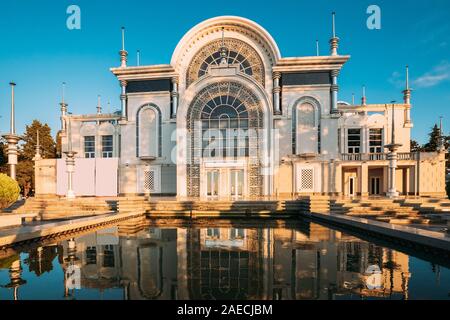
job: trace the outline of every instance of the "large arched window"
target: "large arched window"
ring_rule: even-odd
[[[243,102],[237,98],[227,95],[222,95],[210,100],[203,108],[201,114],[203,145],[202,150],[203,157],[248,157],[249,153],[248,120],[248,112]]]
[[[320,153],[321,148],[320,145],[320,105],[316,99],[309,97],[304,97],[295,104],[292,111],[292,138],[293,154],[299,154]]]
[[[223,40],[217,40],[210,43],[205,46],[195,55],[190,64],[187,72],[186,85],[188,86],[200,78],[208,74],[209,69],[213,66],[219,66],[221,60],[220,49],[223,45],[227,50],[227,55],[226,60],[229,65],[238,65],[241,72],[253,78],[264,86],[264,72],[265,74],[263,63],[259,55],[255,49],[243,41],[236,39],[226,38]]]
[[[161,114],[160,109],[155,105],[149,104],[140,108],[137,113],[136,120],[136,156],[142,158],[152,158],[161,157]]]

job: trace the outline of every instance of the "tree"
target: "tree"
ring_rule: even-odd
[[[26,198],[34,188],[34,164],[33,159],[36,153],[37,136],[37,132],[39,129],[40,147],[42,158],[49,158],[51,159],[56,157],[56,147],[55,142],[51,134],[51,129],[47,124],[43,124],[37,120],[34,120],[31,125],[26,126],[26,131],[22,138],[22,143],[19,149],[19,161],[17,167],[17,180],[22,190],[22,193]]]
[[[422,148],[419,143],[415,140],[411,140],[410,143],[410,148],[411,152],[419,152],[423,149]]]
[[[436,123],[429,134],[429,142],[424,145],[423,147],[423,151],[428,152],[434,152],[438,150],[439,148],[440,143],[441,135],[439,127],[438,127]]]
[[[2,138],[0,136],[0,173],[6,173],[7,171],[7,150],[6,152],[7,146],[6,141]]]

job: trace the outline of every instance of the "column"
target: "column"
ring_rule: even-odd
[[[331,114],[337,114],[338,112],[337,101],[338,103],[338,83],[337,78],[339,74],[339,70],[332,70],[331,73],[332,80],[331,91]]]
[[[394,149],[389,150],[392,152],[388,153],[389,167],[389,177],[388,181],[389,181],[388,187],[388,191],[387,196],[391,198],[398,197],[399,193],[397,192],[396,185],[396,181],[397,157],[397,151],[398,150]]]
[[[121,89],[121,96],[120,94],[121,106],[122,118],[127,119],[127,97],[126,93],[127,81],[123,80],[120,81]]]
[[[171,95],[172,99],[172,103],[171,107],[172,107],[171,113],[171,117],[174,118],[176,118],[177,114],[178,104],[179,93],[178,95],[178,79],[179,78],[176,77],[172,78],[172,90]]]
[[[69,151],[65,153],[66,155],[66,168],[68,176],[68,187],[66,195],[67,199],[71,200],[77,198],[73,189],[73,175],[75,171],[75,158],[76,152],[70,151]]]
[[[369,194],[368,185],[369,181],[368,176],[368,165],[365,163],[363,163],[361,167],[361,196],[363,197],[367,197]]]
[[[273,82],[274,80],[273,87],[273,98],[274,114],[276,115],[280,115],[281,113],[280,102],[280,98],[281,90],[280,83],[281,73],[279,72],[274,72],[273,75]]]

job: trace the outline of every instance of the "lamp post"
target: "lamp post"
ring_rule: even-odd
[[[10,132],[3,136],[7,142],[8,146],[7,151],[8,159],[8,163],[10,170],[10,177],[14,180],[16,180],[16,166],[18,162],[18,152],[17,145],[20,140],[20,136],[16,135],[15,128],[15,100],[14,91],[16,84],[13,82],[10,83],[11,89],[11,109],[10,128]]]
[[[398,156],[397,151],[402,145],[395,142],[395,105],[396,101],[392,101],[392,118],[391,139],[391,143],[385,146],[389,151],[388,156],[389,164],[388,189],[387,196],[390,198],[394,198],[399,196],[396,186],[396,173]]]

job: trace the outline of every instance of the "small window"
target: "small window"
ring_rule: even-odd
[[[216,228],[208,228],[207,231],[207,237],[210,238],[216,239],[220,238],[220,230]]]
[[[102,136],[102,157],[105,158],[112,158],[113,156],[113,136],[111,135],[107,136]]]
[[[84,139],[84,148],[85,158],[95,158],[95,136],[85,136]]]
[[[351,154],[356,154],[361,153],[361,129],[348,129],[347,135],[348,139],[348,153]]]
[[[369,152],[373,154],[378,153],[382,153],[383,149],[383,129],[370,129],[369,140]]]

